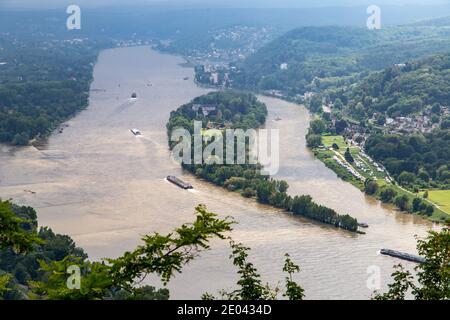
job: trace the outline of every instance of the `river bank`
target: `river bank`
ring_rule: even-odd
[[[429,190],[429,193],[435,192],[435,198],[441,200],[442,204],[425,197],[423,191],[415,193],[399,185],[383,166],[372,159],[362,150],[358,147],[347,143],[343,136],[331,136],[326,133],[321,135],[322,140],[319,146],[310,147],[315,157],[323,163],[341,179],[357,188],[363,193],[387,205],[391,206],[392,210],[397,210],[403,214],[414,214],[434,223],[445,224],[450,223],[450,213],[443,210],[442,206],[447,207],[447,201],[442,201],[442,196],[437,194],[447,190]],[[395,197],[406,197],[408,202],[412,205],[414,199],[420,199],[422,203],[434,208],[433,212],[426,212],[426,207],[420,212],[415,212],[401,208],[394,203]],[[390,201],[384,201],[379,192],[374,194],[366,193],[365,180],[375,180],[380,190],[388,189],[392,189],[395,195]],[[275,96],[271,94],[264,94],[264,96],[278,99],[305,107],[295,100],[285,96]],[[356,164],[352,164],[345,160],[344,154],[345,148],[349,148],[351,155],[355,157],[359,158]],[[321,119],[320,114],[316,114],[311,118]],[[334,150],[333,145],[335,143],[339,148]]]
[[[321,146],[311,148],[315,156],[321,161],[340,178],[356,187],[362,192],[378,200],[390,205],[405,214],[415,214],[436,223],[449,223],[450,219],[450,215],[442,210],[439,206],[423,196],[424,193],[415,193],[399,185],[383,166],[375,161],[363,151],[360,147],[352,145],[346,142],[344,137],[340,136],[331,136],[323,133]],[[345,153],[347,149],[353,160],[353,164],[346,159]],[[386,190],[392,193],[388,198],[386,195]],[[414,200],[418,202],[415,209],[413,205]],[[397,200],[401,197],[405,199],[401,202]]]

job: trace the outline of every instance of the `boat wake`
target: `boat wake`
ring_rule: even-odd
[[[127,99],[127,101],[121,104],[117,107],[114,110],[110,115],[111,116],[113,116],[117,114],[125,111],[128,109],[136,103],[137,99],[129,98],[131,99]]]
[[[150,148],[150,144],[153,148],[156,148],[161,149],[162,145],[160,143],[153,139],[142,134],[140,136],[136,136],[144,143],[149,145]]]

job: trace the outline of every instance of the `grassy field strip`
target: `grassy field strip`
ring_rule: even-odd
[[[430,190],[429,192],[428,190],[429,196],[429,200],[434,203],[438,205],[440,209],[448,214],[450,214],[450,190]]]

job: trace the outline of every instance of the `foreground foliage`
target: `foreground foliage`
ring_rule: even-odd
[[[230,218],[218,219],[216,214],[207,211],[205,206],[197,206],[196,211],[196,218],[193,223],[185,224],[166,235],[155,234],[146,236],[142,239],[143,243],[133,251],[127,252],[122,256],[116,259],[107,259],[102,262],[92,262],[70,256],[61,261],[53,261],[49,263],[41,262],[41,269],[49,275],[48,281],[41,281],[32,283],[33,290],[37,298],[54,299],[69,299],[80,300],[105,299],[113,292],[127,292],[130,299],[139,299],[143,289],[137,286],[150,274],[154,274],[160,277],[163,283],[167,284],[175,274],[181,272],[182,267],[194,259],[201,251],[209,249],[209,241],[213,238],[225,239],[225,233],[231,231],[231,226],[233,222]],[[73,265],[78,266],[82,273],[80,289],[68,289],[66,284],[67,278],[66,269]]]
[[[421,264],[416,267],[417,277],[413,276],[410,271],[406,270],[400,265],[396,266],[396,270],[392,275],[393,281],[389,286],[389,290],[383,294],[376,294],[373,299],[380,300],[404,300],[410,292],[414,298],[418,300],[446,300],[450,299],[450,228],[444,228],[441,232],[431,231],[425,239],[418,240],[417,248],[419,254],[426,259],[426,263]]]
[[[237,282],[237,289],[230,292],[223,290],[219,292],[221,300],[274,300],[278,299],[281,289],[278,287],[273,288],[268,284],[263,284],[261,277],[253,263],[249,262],[248,257],[250,249],[231,240],[230,245],[232,252],[230,258],[238,269],[239,280]],[[282,295],[290,300],[303,300],[304,296],[304,289],[293,280],[293,274],[300,272],[300,268],[290,258],[289,254],[285,254],[285,262],[282,270],[287,273],[285,280],[285,290]],[[202,297],[205,300],[216,300],[215,296],[206,292]]]
[[[21,253],[32,249],[33,245],[38,243],[42,243],[36,233],[36,222],[35,224],[36,214],[32,208],[15,206],[9,201],[0,201],[0,250],[10,248],[14,252]]]
[[[192,223],[183,225],[167,235],[156,234],[144,236],[142,244],[133,251],[125,253],[122,257],[96,262],[89,261],[82,249],[78,248],[70,237],[62,235],[55,235],[49,228],[41,228],[37,234],[35,229],[30,229],[26,224],[20,225],[18,231],[25,236],[13,238],[8,242],[1,241],[2,249],[0,253],[0,297],[4,299],[49,299],[53,300],[66,299],[78,300],[121,299],[169,299],[168,289],[156,289],[150,286],[141,286],[142,281],[151,273],[160,277],[163,283],[167,284],[176,273],[181,272],[183,266],[190,262],[202,251],[209,249],[209,241],[214,238],[225,239],[226,233],[230,231],[233,222],[231,218],[219,219],[216,214],[207,211],[205,206],[197,206],[196,211],[196,220]],[[36,214],[32,208],[14,206],[8,202],[2,202],[2,209],[7,206],[9,215],[17,219],[16,215],[27,213],[31,223],[37,227]],[[69,271],[77,268],[81,275],[78,286],[76,278],[72,278]],[[5,239],[10,232],[10,228],[0,228],[0,238]],[[24,248],[20,253],[13,251],[16,247]],[[23,238],[27,238],[26,247],[23,247]]]

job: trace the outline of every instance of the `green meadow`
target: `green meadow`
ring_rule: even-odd
[[[428,192],[429,196],[429,200],[435,203],[440,207],[442,211],[447,212],[445,213],[450,214],[450,190],[431,190],[429,191]]]

